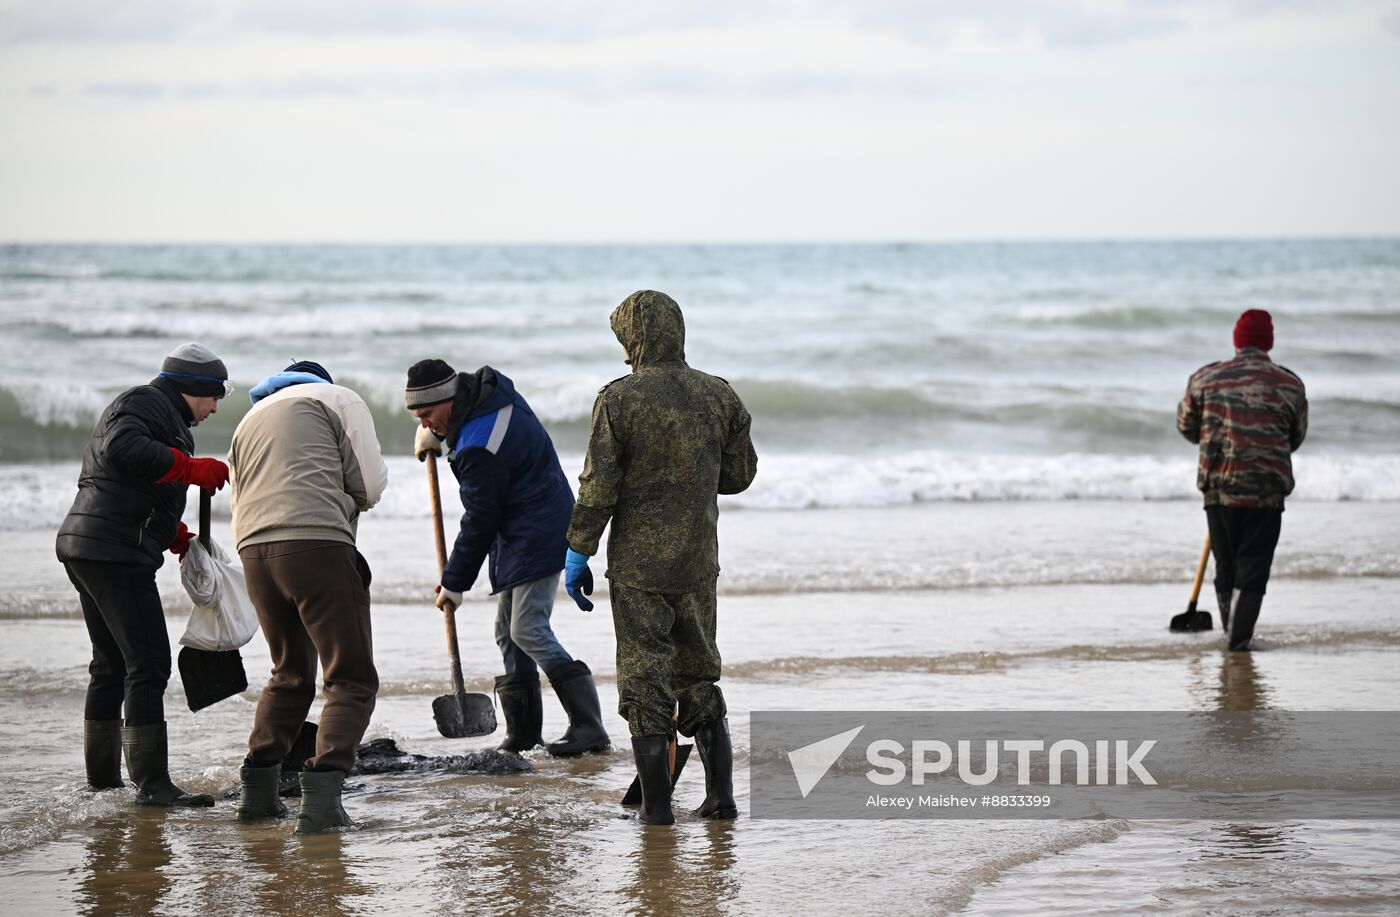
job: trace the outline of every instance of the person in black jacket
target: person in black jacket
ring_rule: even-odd
[[[405,405],[421,425],[414,452],[421,461],[428,453],[441,454],[441,439],[451,448],[450,465],[459,485],[465,515],[437,590],[437,606],[460,605],[463,593],[471,588],[488,554],[492,595],[499,595],[495,633],[506,673],[495,680],[508,731],[500,750],[521,752],[542,744],[542,702],[538,671],[543,668],[570,720],[565,735],[546,747],[553,756],[572,756],[611,747],[602,719],[600,702],[589,667],[566,652],[552,631],[550,618],[566,549],[565,534],[573,507],[573,496],[549,436],[509,378],[488,366],[471,374],[455,372],[446,362],[434,359],[416,362],[408,371]]]
[[[85,451],[75,499],[57,534],[56,552],[77,592],[93,649],[85,708],[84,755],[88,785],[95,789],[120,788],[122,752],[140,804],[166,806],[212,806],[211,795],[186,793],[169,779],[163,695],[171,673],[171,649],[155,577],[166,549],[182,559],[192,536],[182,521],[188,485],[197,484],[212,492],[228,481],[227,466],[213,458],[192,458],[194,443],[190,428],[217,411],[217,402],[231,390],[225,365],[207,347],[192,343],[177,348],[164,361],[158,378],[121,393],[100,416]]]

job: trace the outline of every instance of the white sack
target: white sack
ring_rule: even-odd
[[[182,645],[205,651],[227,651],[240,648],[249,642],[259,627],[256,611],[248,596],[241,564],[229,558],[216,541],[210,541],[212,551],[206,551],[201,542],[196,539],[191,541],[181,567],[181,581],[194,604],[186,630],[179,641]]]

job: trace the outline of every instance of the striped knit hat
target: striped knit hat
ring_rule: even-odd
[[[456,392],[457,374],[453,368],[441,359],[428,359],[420,361],[409,368],[405,397],[405,403],[408,411],[452,400]]]
[[[224,397],[232,391],[233,387],[228,381],[228,373],[224,363],[207,346],[191,342],[178,347],[165,358],[161,367],[160,375],[171,383],[180,391],[195,397]]]

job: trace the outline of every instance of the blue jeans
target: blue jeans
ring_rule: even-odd
[[[556,573],[519,584],[499,594],[495,630],[496,642],[501,651],[506,674],[536,674],[540,668],[548,673],[573,660],[554,635],[550,622],[551,614],[560,574]]]

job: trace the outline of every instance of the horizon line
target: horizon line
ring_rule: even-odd
[[[691,246],[738,247],[761,246],[868,246],[873,247],[943,245],[1158,243],[1305,242],[1357,242],[1400,241],[1400,232],[1386,233],[1342,233],[1255,235],[1233,234],[1190,236],[1174,235],[993,236],[862,239],[823,238],[803,239],[680,239],[658,240],[616,239],[595,240],[539,239],[437,239],[402,240],[364,239],[223,239],[211,238],[180,240],[154,238],[122,239],[0,239],[0,247],[236,247],[472,247],[684,247]]]

